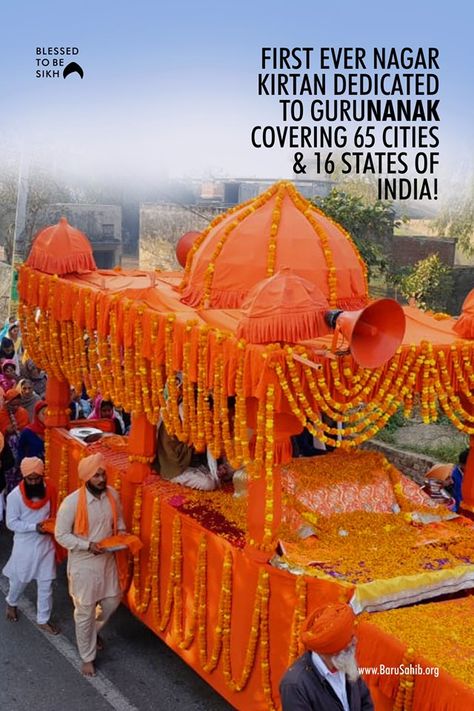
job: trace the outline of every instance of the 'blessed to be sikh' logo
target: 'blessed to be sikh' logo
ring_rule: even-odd
[[[72,56],[76,57],[79,53],[78,47],[61,47],[36,47],[35,54],[35,78],[41,78],[56,79],[61,78],[65,79],[69,76],[76,74],[83,80],[84,75],[84,71],[81,65],[75,59],[71,61]]]

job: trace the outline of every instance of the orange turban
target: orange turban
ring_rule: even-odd
[[[40,458],[36,457],[25,457],[21,462],[20,466],[20,470],[23,477],[29,476],[31,474],[35,473],[42,476],[44,475],[44,463]]]
[[[301,640],[306,648],[319,654],[337,654],[348,646],[354,635],[355,614],[350,606],[344,603],[330,603],[313,611],[304,622],[302,629]]]
[[[96,453],[80,460],[78,467],[78,474],[80,479],[84,482],[89,481],[96,473],[98,469],[105,469],[106,465],[104,456],[100,453]]]

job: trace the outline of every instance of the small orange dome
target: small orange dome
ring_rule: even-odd
[[[49,274],[63,275],[71,273],[80,273],[92,271],[97,269],[93,256],[91,244],[85,234],[70,225],[65,217],[61,217],[58,224],[46,227],[39,232],[35,238],[29,255],[26,264],[31,267]]]
[[[468,294],[463,304],[461,314],[452,329],[462,338],[467,339],[474,339],[474,288]]]
[[[324,321],[324,313],[330,308],[327,300],[316,285],[294,274],[288,269],[284,269],[273,276],[260,282],[252,289],[243,305],[247,312],[239,322],[237,336],[251,343],[265,343],[281,341],[292,343],[328,334],[330,330]]]
[[[201,233],[196,231],[188,231],[182,235],[178,242],[176,246],[176,255],[178,263],[183,267],[185,267],[187,256],[195,240],[199,237]]]
[[[234,208],[216,218],[195,242],[189,254],[181,287],[183,302],[189,305],[216,308],[239,308],[254,285],[285,267],[289,267],[294,273],[319,287],[332,308],[356,309],[364,306],[369,301],[365,265],[348,233],[300,195],[291,183],[280,182],[258,197]]]

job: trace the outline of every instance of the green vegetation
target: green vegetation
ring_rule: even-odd
[[[439,235],[453,237],[457,239],[458,248],[469,256],[474,254],[474,181],[472,181],[466,194],[450,199],[449,203],[442,211],[435,223]]]
[[[413,268],[401,274],[399,278],[400,290],[407,300],[414,299],[421,310],[446,311],[454,285],[452,268],[443,263],[436,253],[428,257],[417,262]]]
[[[447,442],[445,429],[440,429],[443,434],[443,441],[436,443],[436,434],[433,438],[430,443],[418,444],[416,440],[408,442],[406,436],[400,442],[399,431],[402,428],[409,428],[421,424],[419,415],[415,415],[412,419],[407,419],[403,414],[401,407],[388,421],[385,427],[376,435],[376,439],[380,441],[397,447],[405,451],[410,451],[427,456],[437,461],[452,463],[456,462],[461,451],[468,446],[468,438],[457,432],[454,427],[444,413],[439,412],[439,418],[437,422],[432,424],[432,427],[437,425],[441,428],[450,427],[453,432],[453,436],[451,440]]]
[[[381,245],[391,237],[396,219],[392,205],[377,200],[370,202],[359,196],[349,194],[343,190],[334,188],[326,197],[315,197],[312,202],[326,214],[347,230],[354,240],[368,268],[370,276],[377,272],[384,272],[387,268],[387,258]]]

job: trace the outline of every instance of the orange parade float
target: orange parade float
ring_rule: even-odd
[[[247,711],[279,708],[278,684],[286,668],[299,656],[299,630],[307,611],[326,601],[350,601],[360,617],[359,661],[367,666],[411,660],[442,665],[442,681],[412,674],[367,676],[378,710],[427,709],[423,699],[430,695],[430,709],[474,708],[473,675],[466,674],[466,661],[446,670],[441,648],[431,649],[430,621],[446,603],[416,604],[446,593],[474,589],[474,533],[468,518],[447,516],[379,454],[358,449],[401,407],[408,416],[416,405],[426,423],[436,420],[440,411],[472,439],[474,432],[474,355],[472,297],[459,321],[369,298],[366,268],[349,234],[304,199],[289,182],[278,183],[256,198],[225,212],[181,246],[181,260],[187,255],[184,272],[97,270],[86,237],[62,221],[38,234],[26,264],[20,269],[21,321],[29,356],[48,373],[46,469],[58,486],[60,499],[78,486],[77,463],[86,453],[101,451],[107,459],[110,482],[120,491],[129,530],[144,543],[130,561],[125,599],[130,609],[236,708]],[[239,492],[229,483],[214,491],[196,491],[161,478],[153,466],[159,422],[181,441],[218,457],[224,454],[240,477]],[[70,385],[79,391],[84,383],[90,396],[99,392],[133,416],[129,437],[105,436],[88,445],[73,436],[69,419]],[[322,456],[292,460],[290,437],[305,428],[329,451]],[[465,476],[464,506],[474,507],[474,463],[471,455]],[[433,626],[435,638],[461,629],[452,610],[443,631]],[[182,378],[182,407],[178,407],[176,374]],[[86,422],[106,431],[111,421]]]

